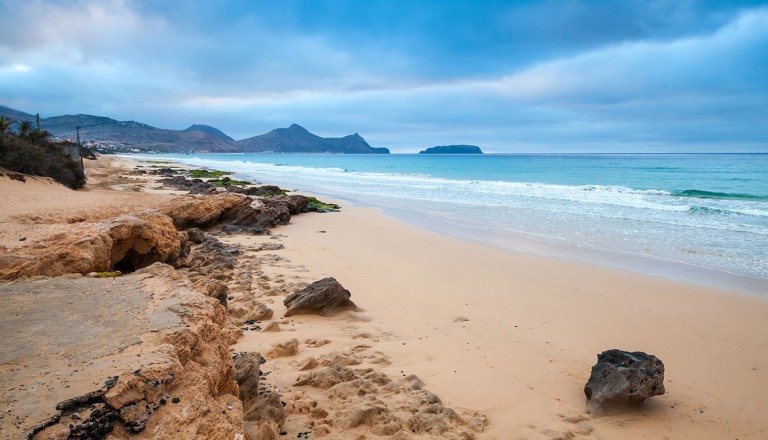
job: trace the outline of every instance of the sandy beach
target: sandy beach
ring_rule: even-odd
[[[268,373],[267,385],[278,389],[288,402],[285,426],[289,439],[308,429],[308,412],[297,409],[303,400],[332,408],[346,401],[320,389],[294,385],[308,356],[318,361],[342,354],[395,380],[417,375],[424,387],[459,414],[462,421],[450,434],[457,438],[463,431],[480,439],[762,439],[768,434],[768,299],[583,264],[525,255],[446,237],[385,216],[376,209],[345,206],[338,213],[293,215],[289,225],[274,228],[271,235],[217,235],[218,240],[241,250],[235,270],[235,279],[247,271],[255,277],[249,289],[230,288],[235,305],[249,292],[275,312],[259,324],[263,328],[276,321],[281,331],[246,331],[233,348],[235,352],[260,352],[268,360],[261,368]],[[46,182],[29,184],[3,179],[1,187],[0,245],[13,254],[22,235],[31,241],[53,233],[71,223],[94,222],[163,203],[176,191],[137,192],[158,186],[148,176],[101,177],[134,168],[138,162],[102,157],[86,191],[74,192]],[[609,415],[587,414],[583,388],[598,353],[613,348],[651,353],[664,361],[666,394],[649,399],[639,407]],[[328,317],[302,315],[285,318],[284,295],[324,277],[335,277],[350,293],[359,310]],[[387,438],[370,432],[372,426],[363,424],[343,433],[336,423],[327,438]],[[270,357],[270,348],[293,339],[299,340],[298,353]],[[395,414],[397,394],[380,391],[370,392]],[[394,438],[432,438],[430,433],[413,434],[400,431]],[[268,243],[281,243],[284,248],[264,250]],[[326,420],[334,421],[334,411],[330,410]]]
[[[344,208],[339,214],[296,217],[284,232],[282,257],[289,259],[273,269],[275,274],[313,279],[334,275],[348,288],[370,322],[348,323],[331,330],[317,328],[327,323],[297,317],[295,338],[310,338],[322,330],[337,346],[352,345],[356,334],[367,333],[394,362],[386,371],[396,376],[402,370],[417,375],[448,404],[473,408],[488,415],[490,423],[482,438],[511,439],[566,438],[575,425],[564,420],[584,419],[594,430],[587,438],[655,438],[686,439],[763,438],[768,430],[768,421],[764,417],[768,387],[768,302],[761,298],[596,267],[515,254],[489,247],[454,240],[407,225],[369,208]],[[635,411],[595,418],[586,413],[583,388],[597,353],[613,348],[652,353],[662,359],[666,367],[667,395],[652,398]],[[254,349],[263,343],[265,335],[246,335],[236,347]],[[270,334],[270,341],[282,338],[277,334]]]

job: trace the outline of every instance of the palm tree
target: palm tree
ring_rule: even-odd
[[[32,130],[32,125],[30,121],[23,121],[19,123],[19,132],[18,137],[24,139],[28,138],[30,133]]]
[[[0,134],[5,134],[9,132],[10,132],[10,128],[11,124],[16,121],[14,121],[3,116],[0,116]]]

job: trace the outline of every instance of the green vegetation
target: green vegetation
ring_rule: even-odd
[[[66,186],[75,189],[82,188],[87,180],[79,165],[65,151],[76,144],[68,142],[51,142],[49,132],[33,129],[29,121],[15,122],[0,116],[0,167],[13,171],[30,175],[50,177]],[[13,125],[18,125],[18,132],[12,129]]]
[[[224,176],[234,174],[231,172],[212,170],[189,170],[188,173],[190,177],[195,178],[201,178],[218,179]]]
[[[310,211],[325,212],[339,211],[340,206],[336,204],[332,204],[323,202],[314,197],[308,197],[309,200],[307,205]]]
[[[252,182],[248,181],[232,179],[228,176],[233,174],[233,172],[214,170],[186,170],[185,172],[192,178],[207,179],[206,182],[219,186],[227,187],[252,185]]]
[[[120,276],[122,274],[120,270],[116,270],[114,271],[110,271],[98,272],[93,275],[94,278],[112,278]]]
[[[239,180],[232,179],[228,177],[223,177],[220,179],[215,179],[207,180],[207,182],[219,186],[227,187],[236,186],[247,186],[253,183],[249,181]]]

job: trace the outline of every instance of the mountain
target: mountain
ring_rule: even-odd
[[[74,139],[76,135],[76,128],[80,126],[80,136],[83,141],[96,141],[104,143],[112,143],[141,150],[148,150],[164,152],[237,152],[237,148],[231,142],[210,134],[206,131],[200,130],[173,130],[157,128],[146,124],[132,121],[119,121],[105,117],[80,114],[58,116],[47,118],[41,120],[41,128],[50,132],[56,137]]]
[[[217,138],[228,141],[234,141],[234,139],[227,135],[217,128],[206,125],[200,124],[194,124],[182,131],[188,131],[186,132],[195,131],[201,131],[206,133]]]
[[[437,146],[428,148],[419,152],[419,154],[483,154],[482,150],[478,146],[470,145],[449,145],[447,146]]]
[[[81,141],[99,143],[105,150],[115,152],[148,151],[172,153],[210,152],[214,153],[259,152],[265,151],[299,153],[323,153],[388,154],[389,150],[385,148],[372,148],[358,133],[340,138],[323,138],[313,134],[297,124],[273,130],[265,134],[238,141],[234,140],[218,129],[207,125],[195,124],[183,130],[172,130],[159,128],[133,121],[118,121],[107,117],[80,114],[49,117],[41,120],[41,128],[49,132],[55,137],[65,139],[75,139],[79,126]],[[5,106],[0,106],[0,115],[16,120],[34,120],[34,116]]]
[[[10,120],[19,121],[29,121],[34,122],[35,116],[6,106],[0,105],[0,116]]]
[[[293,124],[289,127],[275,129],[267,133],[238,141],[236,143],[241,151],[248,152],[260,152],[267,151],[293,153],[297,152],[318,153],[374,154],[389,154],[389,150],[385,148],[373,148],[357,133],[340,138],[324,138],[314,134],[297,124]]]

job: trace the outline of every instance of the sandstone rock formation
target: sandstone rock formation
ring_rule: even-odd
[[[265,354],[266,357],[271,359],[296,355],[298,352],[298,340],[294,338],[288,341],[280,343],[276,343],[272,345],[271,349]]]
[[[93,335],[84,343],[70,336],[60,335],[73,348],[65,347],[68,352],[79,353],[73,360],[87,380],[83,386],[99,377],[107,377],[105,373],[111,370],[114,374],[100,387],[62,401],[56,406],[58,414],[34,428],[36,438],[101,438],[109,433],[115,438],[157,439],[194,438],[231,439],[243,430],[242,407],[238,398],[238,384],[233,380],[234,369],[224,329],[228,323],[225,312],[218,302],[188,287],[189,283],[170,266],[158,263],[126,277],[118,285],[105,280],[83,278],[71,280],[47,281],[61,284],[76,283],[75,290],[83,294],[69,296],[70,300],[83,304],[73,310],[89,310],[87,306],[94,296],[87,291],[91,283],[101,287],[101,295],[110,296],[110,289],[119,289],[121,298],[111,309],[93,309],[77,329],[78,334]],[[125,303],[124,317],[131,317],[130,330],[117,326],[131,342],[110,351],[100,347],[109,347],[109,335],[98,332],[106,315],[116,312],[117,304]],[[145,285],[139,290],[129,287],[139,283]],[[134,341],[130,337],[130,332],[142,336]],[[93,352],[78,351],[80,346],[90,348]],[[147,313],[135,316],[135,311],[145,309]],[[65,394],[68,390],[62,388],[57,395]],[[62,315],[58,319],[78,319]]]
[[[183,256],[185,250],[181,239],[169,217],[151,209],[136,214],[121,216],[107,221],[80,225],[48,238],[44,244],[33,242],[11,254],[0,255],[0,279],[10,280],[23,276],[57,276],[69,273],[77,273],[84,274],[118,269],[124,271],[132,271],[149,265],[155,262],[171,263]]]
[[[250,202],[247,196],[236,194],[217,194],[208,196],[187,196],[176,198],[170,201],[163,207],[162,211],[173,219],[174,225],[180,229],[193,228],[191,227],[205,228],[213,225],[219,221],[222,214]]]
[[[590,377],[584,388],[590,410],[603,409],[638,404],[650,397],[664,394],[664,366],[661,360],[652,355],[641,352],[629,352],[621,350],[613,349],[599,353],[597,362],[592,368]]]
[[[317,314],[325,316],[344,310],[357,310],[356,306],[350,299],[351,293],[347,290],[333,277],[328,277],[313,283],[305,288],[290,295],[284,300],[284,304],[288,309],[285,315],[286,317],[299,314]]]

